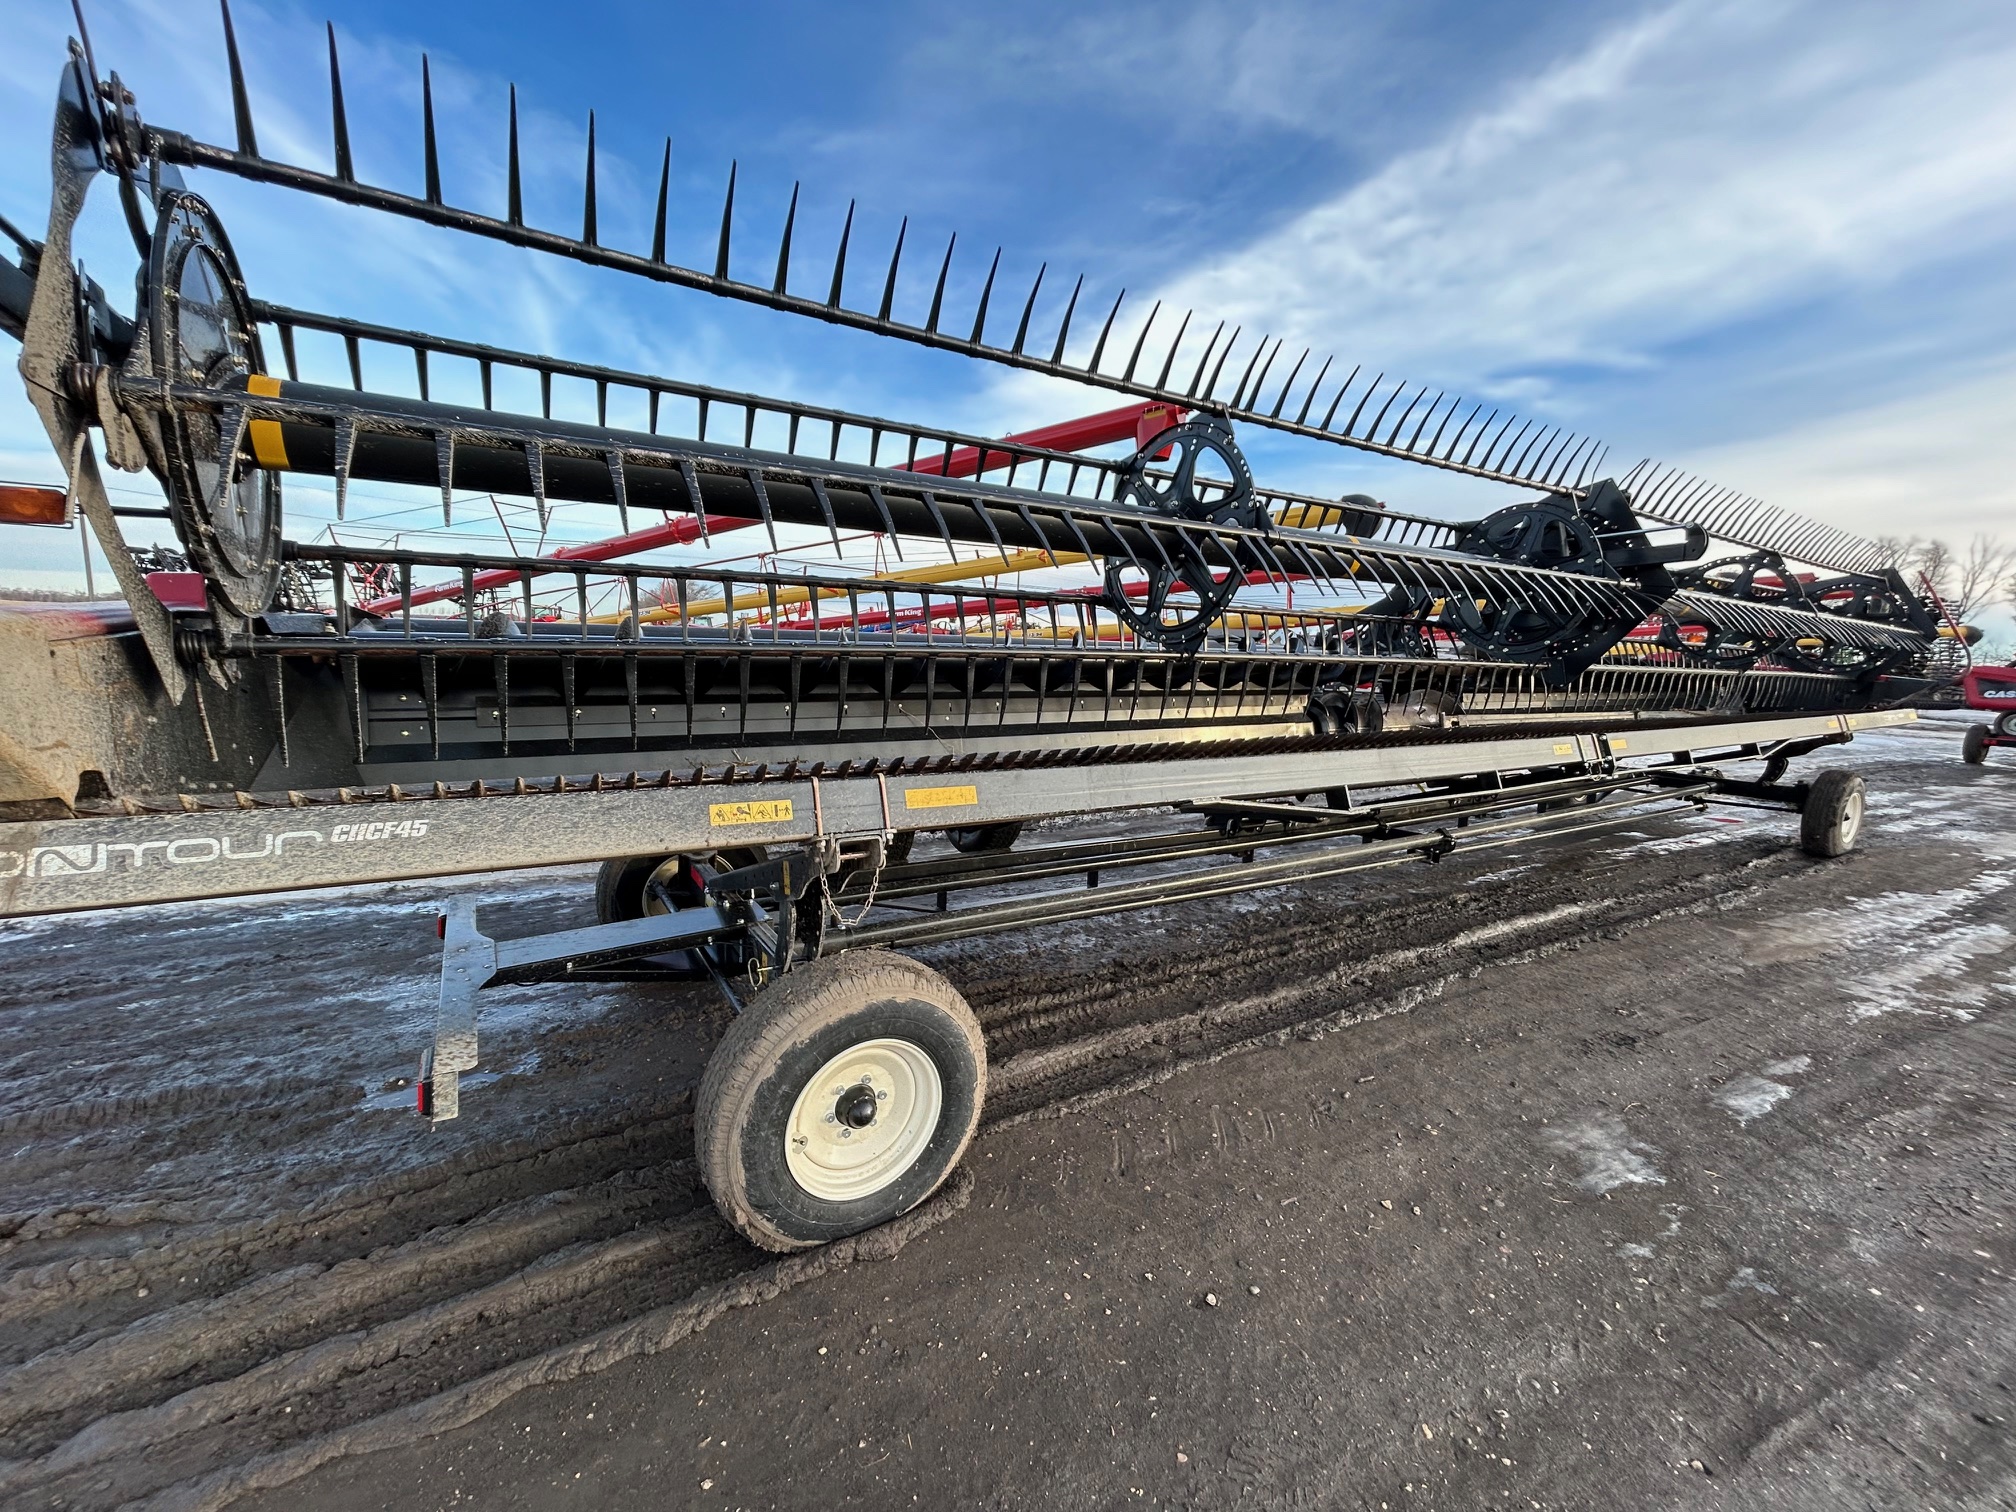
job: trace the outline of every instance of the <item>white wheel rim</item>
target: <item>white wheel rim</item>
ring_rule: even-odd
[[[1864,795],[1860,790],[1850,793],[1844,803],[1838,827],[1840,837],[1843,843],[1851,843],[1859,832],[1863,819],[1865,800]]]
[[[907,1040],[880,1038],[853,1045],[824,1064],[795,1099],[785,1132],[786,1167],[799,1186],[816,1198],[837,1202],[856,1200],[879,1192],[900,1178],[922,1154],[939,1124],[944,1102],[942,1079],[934,1062],[921,1047]],[[846,1117],[849,1109],[857,1119],[868,1093],[875,1103],[873,1120],[858,1126]]]
[[[672,911],[653,888],[652,883],[658,883],[668,886],[679,878],[687,858],[675,855],[667,858],[648,874],[641,888],[643,914],[648,917],[665,915]]]

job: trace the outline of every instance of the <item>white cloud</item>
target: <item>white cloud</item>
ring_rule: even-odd
[[[1618,28],[1350,188],[1161,291],[1169,301],[1359,354],[1442,381],[1485,385],[1505,370],[1562,362],[1643,363],[1657,346],[1822,290],[1881,284],[1921,261],[2016,237],[2016,29],[1986,8],[1916,7],[1891,11],[1751,4],[1678,4]]]
[[[1774,502],[1868,535],[1942,537],[1957,546],[1978,529],[2007,529],[2016,519],[2016,427],[2009,422],[2016,389],[2016,357],[1923,396],[1840,412],[1767,436],[1726,444],[1689,457],[1689,464],[1707,476],[1735,478]]]

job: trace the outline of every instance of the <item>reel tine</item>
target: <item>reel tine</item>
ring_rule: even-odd
[[[620,449],[611,449],[605,456],[622,532],[629,535],[627,485],[624,455]]]
[[[842,560],[844,555],[837,527],[837,519],[824,481],[815,476],[810,480],[812,490],[831,535],[836,561]]]
[[[543,447],[537,438],[527,438],[524,443],[524,451],[528,472],[528,478],[543,535],[549,523],[549,507],[545,484]]]
[[[1121,379],[1122,383],[1131,383],[1148,336],[1159,313],[1161,301],[1157,300],[1152,307],[1149,315],[1143,326],[1132,351]]]
[[[344,521],[348,485],[357,435],[357,425],[354,415],[345,412],[336,420],[333,473],[335,486],[335,508],[338,521]]]
[[[426,202],[433,205],[442,205],[442,199],[437,140],[431,92],[431,75],[428,56],[423,51],[423,147]]]
[[[1204,404],[1209,405],[1212,399],[1228,358],[1235,347],[1244,326],[1235,326],[1233,333],[1219,356],[1204,394]]]
[[[1257,406],[1261,399],[1262,390],[1267,377],[1285,345],[1285,338],[1276,341],[1274,349],[1261,368],[1259,374],[1254,381],[1250,397],[1245,400],[1247,406]],[[1241,407],[1239,399],[1235,397],[1234,408]]]
[[[442,428],[435,431],[436,458],[442,496],[444,526],[452,526],[453,461],[455,448],[455,434],[452,428]]]
[[[1249,359],[1230,403],[1230,408],[1237,409],[1241,407],[1247,384],[1262,353],[1267,350],[1269,338],[1268,334],[1263,334]]]
[[[335,177],[345,182],[355,182],[355,178],[336,39],[332,22],[326,22],[330,72],[332,127]]]
[[[1061,322],[1051,361],[1052,366],[1063,366],[1065,348],[1076,304],[1084,282],[1082,273],[1076,281]]]
[[[237,153],[254,159],[259,157],[245,77],[235,36],[228,0],[220,0],[220,6],[232,95]]]
[[[969,342],[974,345],[981,345],[984,325],[1003,249],[997,247],[982,289]]]
[[[775,278],[772,287],[772,292],[780,295],[786,293],[789,263],[800,185],[794,182],[780,244]]]
[[[1119,292],[1112,308],[1102,327],[1090,360],[1084,370],[1088,374],[1096,376],[1111,329],[1127,290],[1123,287]]]
[[[1306,346],[1304,351],[1297,360],[1284,383],[1269,417],[1277,420],[1294,383],[1312,350]],[[1261,397],[1256,389],[1256,401]]]
[[[1332,357],[1326,356],[1306,396],[1294,423],[1298,428],[1305,425],[1317,393],[1333,361]]]
[[[1470,446],[1465,451],[1461,466],[1467,468],[1478,444],[1489,431],[1492,423],[1497,417],[1498,411],[1495,407],[1472,438]]]
[[[1371,382],[1365,394],[1361,396],[1357,404],[1342,430],[1337,433],[1347,437],[1353,436],[1359,418],[1370,399],[1377,391],[1384,378],[1383,370]]]
[[[1186,310],[1175,337],[1170,345],[1163,367],[1155,385],[1157,390],[1166,391],[1172,369],[1194,311]]]
[[[883,523],[886,536],[900,563],[904,559],[900,543],[900,537],[883,493],[878,483],[870,480],[866,485],[867,492]]]
[[[665,264],[665,252],[669,190],[669,174],[672,143],[669,135],[665,142],[654,224],[651,260],[656,263]]]
[[[1184,393],[1186,399],[1194,399],[1199,385],[1202,381],[1205,368],[1209,362],[1219,337],[1223,334],[1225,323],[1222,319],[1216,327],[1201,355],[1191,381]]]
[[[714,276],[717,281],[729,281],[729,260],[732,220],[738,163],[732,160],[723,207]]]
[[[1513,464],[1510,470],[1515,475],[1523,474],[1527,460],[1536,447],[1542,446],[1557,431],[1550,431],[1543,428],[1527,445],[1519,454],[1517,461]]]
[[[583,228],[581,241],[590,247],[597,246],[596,126],[595,112],[591,109],[588,116],[587,143],[584,190]]]
[[[1396,443],[1399,433],[1418,405],[1420,398],[1426,394],[1426,384],[1418,389],[1416,394],[1395,422],[1392,431],[1388,433],[1385,445],[1390,448]],[[1372,430],[1372,439],[1377,440],[1378,424],[1376,420]]]
[[[1428,455],[1432,457],[1445,458],[1440,449],[1441,439],[1446,429],[1447,420],[1455,415],[1461,404],[1460,397],[1444,415],[1429,443]],[[1455,437],[1451,439],[1449,451],[1453,451],[1465,428],[1481,406],[1480,400],[1473,408],[1470,415],[1466,416]]]
[[[1047,267],[1047,261],[1040,266],[1027,299],[1018,324],[1012,348],[1013,355],[1022,355],[1035,302],[1038,296]]]
[[[1361,370],[1361,366],[1355,364],[1352,371],[1334,396],[1319,428],[1327,433],[1331,431],[1335,414]]]
[[[1443,399],[1446,395],[1446,391],[1438,394],[1437,399],[1431,403],[1429,410],[1424,413],[1421,420],[1410,437],[1404,449],[1411,454],[1417,454],[1421,436],[1426,427],[1428,420],[1433,418]],[[1443,417],[1445,424],[1447,416]]]
[[[838,244],[827,303],[829,309],[840,309],[846,260],[855,210],[855,201],[850,199],[845,218],[842,235]]]
[[[890,322],[900,262],[907,233],[907,215],[901,221],[886,277],[882,298],[877,317],[878,321]]]
[[[682,456],[677,460],[702,545],[710,545],[707,521],[707,515],[694,464],[690,458]],[[767,500],[767,496],[759,495],[759,501]]]
[[[765,481],[761,469],[752,467],[745,470],[774,554],[779,548],[773,515]],[[688,485],[695,503],[695,508],[704,518],[697,483],[697,477],[688,464]]]
[[[509,88],[508,160],[507,169],[507,219],[509,224],[515,227],[524,225],[520,162],[518,115],[515,82]]]
[[[925,329],[928,334],[936,335],[950,265],[956,245],[957,232],[950,236],[937,278]]]
[[[1485,461],[1479,465],[1490,471],[1503,471],[1503,464],[1532,428],[1535,422],[1527,420],[1513,437],[1511,442],[1500,450],[1487,451]],[[1507,418],[1507,430],[1509,428],[1511,416]],[[1497,462],[1493,463],[1492,459],[1495,454]]]

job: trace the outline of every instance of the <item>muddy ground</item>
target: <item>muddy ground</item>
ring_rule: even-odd
[[[1955,726],[1932,724],[1808,760],[1853,763],[1872,781],[1872,833],[1854,857],[1816,864],[1790,849],[1788,817],[1742,809],[1202,905],[921,951],[969,996],[989,1032],[990,1120],[951,1187],[889,1231],[781,1262],[726,1231],[693,1180],[689,1097],[727,1010],[706,991],[613,985],[488,993],[481,1076],[455,1125],[422,1127],[403,1081],[430,1025],[438,900],[465,887],[510,901],[508,933],[581,921],[588,878],[581,870],[0,925],[0,1504],[9,1507],[1365,1507],[2000,1507],[2016,1505],[2016,952],[2016,762],[1961,767]]]

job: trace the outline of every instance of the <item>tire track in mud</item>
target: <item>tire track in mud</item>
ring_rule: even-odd
[[[283,1212],[241,1214],[228,1197],[0,1217],[0,1319],[19,1342],[0,1386],[0,1496],[83,1506],[212,1507],[243,1490],[280,1484],[333,1456],[401,1443],[473,1418],[519,1390],[664,1347],[717,1315],[859,1258],[878,1258],[964,1203],[969,1177],[877,1235],[778,1261],[747,1246],[717,1219],[692,1173],[689,1088],[667,1089],[656,1107],[565,1124],[423,1166],[359,1180]],[[1734,837],[1715,846],[1623,864],[1611,855],[1501,883],[1385,888],[1401,900],[1362,906],[1347,887],[1298,889],[1294,909],[1264,914],[1265,928],[1233,931],[1222,908],[1171,907],[1147,957],[1138,931],[1106,962],[1078,972],[1048,956],[1003,969],[975,952],[926,953],[966,991],[987,1028],[992,1066],[988,1124],[1056,1114],[1250,1047],[1321,1034],[1433,1000],[1448,983],[1503,963],[1746,896],[1807,864],[1778,844]],[[200,1294],[148,1308],[139,1288],[201,1270]],[[44,1131],[121,1128],[102,1105]]]

